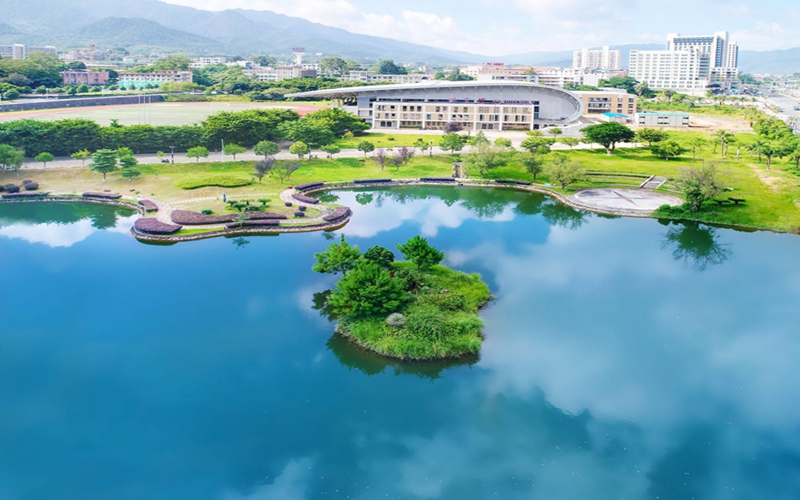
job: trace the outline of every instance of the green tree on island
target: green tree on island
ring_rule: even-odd
[[[93,154],[90,164],[91,169],[103,175],[103,182],[105,182],[107,173],[117,170],[117,161],[118,155],[117,151],[106,149],[100,149]]]
[[[328,297],[328,302],[338,314],[350,315],[354,317],[364,317],[391,313],[396,311],[411,298],[409,293],[405,291],[406,285],[405,280],[394,278],[388,271],[372,261],[363,259],[356,262],[355,266],[337,282],[335,288]]]
[[[373,152],[375,149],[375,145],[372,143],[368,141],[363,141],[357,145],[357,150],[364,153],[364,158],[366,159],[368,153]]]
[[[444,258],[444,253],[436,249],[429,244],[427,239],[417,235],[409,240],[403,245],[398,244],[397,248],[402,252],[405,257],[416,265],[418,269],[427,269],[440,263]]]
[[[35,161],[43,163],[43,167],[46,168],[47,163],[53,161],[54,157],[51,153],[47,152],[42,152],[35,156]]]
[[[602,145],[606,150],[609,157],[615,149],[618,143],[632,141],[636,136],[635,132],[626,126],[615,122],[608,122],[586,127],[582,131],[587,140]]]
[[[236,161],[236,155],[245,153],[247,150],[247,148],[234,143],[226,144],[223,149],[224,154],[233,156],[233,160]]]
[[[200,158],[208,158],[210,153],[206,147],[200,146],[195,147],[187,149],[187,158],[195,158],[198,163]]]
[[[312,266],[312,270],[319,273],[328,274],[347,274],[350,270],[354,268],[361,255],[359,248],[356,246],[351,246],[342,234],[340,242],[333,243],[327,247],[325,251],[315,254],[315,258],[317,263]]]
[[[368,249],[364,254],[364,258],[374,262],[380,266],[387,269],[390,268],[395,259],[394,253],[384,247],[376,245]]]

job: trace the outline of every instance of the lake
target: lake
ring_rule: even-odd
[[[354,209],[352,222],[338,232],[206,240],[167,246],[138,243],[128,232],[136,217],[128,210],[96,205],[23,203],[0,206],[0,261],[3,265],[0,348],[0,499],[154,500],[378,499],[798,499],[800,490],[800,237],[608,217],[579,212],[540,195],[499,189],[410,187],[336,192],[326,196]],[[324,314],[322,296],[336,278],[312,273],[313,255],[342,234],[364,251],[374,244],[392,248],[419,233],[446,252],[449,267],[481,274],[497,299],[482,311],[486,338],[480,358],[447,362],[405,363],[368,354],[333,336],[334,325]]]

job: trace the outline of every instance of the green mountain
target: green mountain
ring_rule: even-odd
[[[201,36],[192,34],[169,28],[149,20],[138,18],[129,18],[111,17],[92,23],[81,28],[70,38],[78,40],[91,41],[99,46],[110,47],[125,47],[137,52],[146,52],[150,50],[169,49],[179,48],[183,51],[194,53],[221,53],[224,49],[224,45],[217,41]]]

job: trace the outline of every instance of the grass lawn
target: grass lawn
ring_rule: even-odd
[[[421,132],[418,134],[410,134],[370,133],[354,137],[352,139],[342,138],[338,140],[334,143],[343,149],[355,149],[362,141],[368,141],[374,144],[378,148],[389,148],[405,146],[412,146],[419,138],[429,144],[433,141],[434,146],[438,146],[439,142],[443,136],[439,134],[427,134]]]

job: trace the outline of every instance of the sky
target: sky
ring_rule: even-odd
[[[800,46],[800,0],[664,0],[660,2],[636,0],[244,0],[164,0],[170,3],[208,10],[235,8],[268,10],[359,33],[380,36],[447,49],[489,55],[501,55],[540,51],[555,51],[607,45],[651,43],[664,43],[667,33],[691,35],[711,34],[717,31],[728,31],[743,50],[764,50],[785,49]]]

